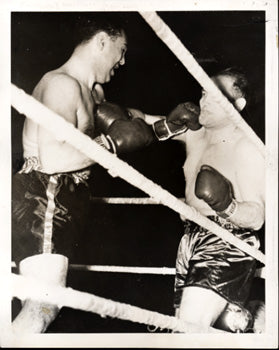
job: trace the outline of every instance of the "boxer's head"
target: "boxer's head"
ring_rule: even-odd
[[[247,100],[248,92],[248,83],[246,78],[244,74],[240,71],[234,68],[228,68],[228,69],[221,71],[212,77],[212,80],[215,84],[227,98],[234,106],[240,112],[245,108]],[[212,125],[210,123],[221,122],[222,117],[228,120],[223,109],[215,100],[210,93],[203,91],[202,96],[200,102],[201,112],[199,122],[203,125]]]
[[[248,82],[245,74],[236,68],[229,68],[220,72],[211,78],[214,82],[231,103],[236,107],[238,111],[242,111],[246,105],[248,94]]]
[[[101,84],[109,81],[114,74],[114,70],[125,64],[125,55],[127,48],[127,40],[125,32],[119,21],[111,17],[100,15],[90,19],[83,19],[78,22],[76,27],[75,44],[75,52],[79,54],[82,59],[89,68],[90,72],[94,75],[94,81]]]
[[[94,36],[100,32],[105,32],[112,40],[116,40],[119,37],[125,36],[125,33],[123,25],[118,18],[119,17],[106,15],[99,13],[101,14],[95,14],[90,17],[84,17],[80,16],[76,19],[74,36],[73,41],[74,39],[74,46],[76,47],[80,45],[84,44],[90,41]]]

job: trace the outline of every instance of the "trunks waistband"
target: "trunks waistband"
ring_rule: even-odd
[[[31,171],[35,171],[42,172],[43,173],[41,165],[39,161],[38,157],[34,156],[30,157],[28,157],[24,158],[24,163],[20,171],[18,172],[21,174],[27,174],[33,172]],[[60,173],[52,175],[53,176],[57,178],[61,177],[62,175],[71,177],[76,184],[82,183],[86,183],[86,180],[88,180],[90,175],[90,171],[89,169],[85,169],[83,170],[71,172]]]
[[[253,230],[245,228],[241,228],[238,226],[232,223],[226,219],[219,217],[221,216],[213,215],[209,215],[211,216],[207,216],[207,218],[221,226],[223,228],[231,232],[233,231],[242,232],[246,232],[248,231],[253,232]],[[184,226],[185,230],[190,229],[199,225],[189,220],[185,220],[187,221],[184,221]],[[209,231],[201,226],[200,226],[202,230],[207,231]]]

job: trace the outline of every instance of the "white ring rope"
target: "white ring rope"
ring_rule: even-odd
[[[13,296],[23,300],[30,299],[57,305],[59,308],[64,307],[68,307],[84,311],[96,313],[103,317],[107,316],[144,324],[157,327],[161,329],[169,329],[181,332],[202,333],[225,333],[225,332],[211,327],[205,329],[198,325],[185,322],[175,317],[166,315],[151,311],[127,304],[114,301],[96,296],[85,292],[81,292],[68,287],[68,288],[40,283],[38,284],[36,280],[18,275],[12,274],[13,292]]]
[[[69,267],[70,270],[86,271],[99,272],[105,272],[122,273],[145,274],[171,275],[176,275],[176,269],[168,267],[141,267],[125,266],[103,265],[92,265],[74,264],[70,264]],[[265,267],[259,268],[255,271],[255,277],[257,277],[265,279]]]
[[[212,96],[223,108],[226,112],[229,119],[230,118],[234,124],[243,130],[248,138],[255,144],[263,155],[265,155],[265,146],[261,140],[250,126],[245,121],[239,113],[217,87],[197,62],[192,55],[162,19],[158,16],[156,12],[138,12],[154,31],[156,34],[167,46],[181,62],[192,75],[206,91],[210,92]]]
[[[12,84],[11,89],[11,102],[13,107],[52,133],[58,141],[65,141],[83,153],[88,157],[94,160],[104,167],[111,175],[120,177],[141,190],[145,192],[158,203],[162,203],[188,219],[194,222],[217,235],[217,236],[233,245],[263,263],[265,262],[265,257],[262,252],[252,247],[215,223],[202,215],[194,208],[179,200],[167,191],[144,176],[139,172],[116,156],[103,148],[95,142],[88,136],[84,134],[63,118],[49,109],[34,98]]]
[[[159,203],[155,200],[151,198],[141,197],[136,198],[134,197],[91,197],[91,201],[94,203],[103,204],[114,204],[133,205],[157,205],[162,203]],[[179,198],[179,200],[183,201],[186,199],[184,198]]]
[[[145,274],[171,275],[175,275],[175,268],[165,267],[148,267],[126,266],[104,265],[97,265],[75,264],[69,264],[69,269],[72,270],[80,271],[103,272],[122,273]],[[255,277],[257,277],[265,279],[266,276],[265,267],[261,267],[263,268],[258,268],[255,272]],[[17,268],[16,263],[13,261],[10,268]]]
[[[163,267],[142,267],[124,266],[102,265],[90,265],[74,264],[70,264],[69,267],[72,270],[86,271],[103,272],[123,273],[144,274],[149,274],[170,275],[175,275],[175,268]]]

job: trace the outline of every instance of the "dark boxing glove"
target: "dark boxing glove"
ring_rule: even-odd
[[[184,103],[180,103],[177,107],[173,109],[166,119],[159,120],[153,124],[153,128],[156,135],[159,140],[163,141],[180,134],[185,132],[189,129],[194,130],[198,130],[201,126],[198,121],[199,116],[200,112],[200,108],[192,102],[188,102]]]
[[[97,106],[97,109],[95,114],[95,118],[96,128],[101,132],[105,134],[107,133],[110,127],[115,121],[120,120],[130,120],[132,119],[132,115],[127,110],[120,106],[116,104],[109,102],[105,101]]]
[[[103,133],[106,140],[106,147],[112,152],[117,154],[135,151],[147,146],[155,140],[155,136],[151,126],[147,124],[144,120],[138,118],[134,118],[132,114],[120,106],[113,103],[105,102],[99,105],[96,112],[95,119],[97,129],[102,133]]]
[[[233,195],[233,190],[231,182],[216,170],[208,165],[203,165],[198,173],[195,185],[195,195],[200,199],[204,200],[211,208],[217,212],[220,217],[226,218],[230,217],[234,213],[236,209],[236,202]]]

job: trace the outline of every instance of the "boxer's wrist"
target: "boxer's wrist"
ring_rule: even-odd
[[[171,133],[171,132],[167,124],[166,119],[163,119],[156,122],[152,125],[152,127],[156,136],[158,140],[162,141],[166,140],[170,137]]]
[[[224,210],[220,212],[217,212],[217,214],[221,217],[225,219],[229,219],[230,218],[234,215],[238,207],[237,202],[233,197],[232,201],[228,207]]]
[[[162,119],[160,120],[155,122],[152,126],[154,133],[159,141],[164,141],[170,138],[185,132],[188,130],[187,126],[183,126],[174,131],[171,130],[166,119]]]
[[[116,154],[116,148],[114,143],[110,136],[108,135],[101,134],[101,135],[94,138],[94,141],[99,144],[99,145],[112,153]]]

